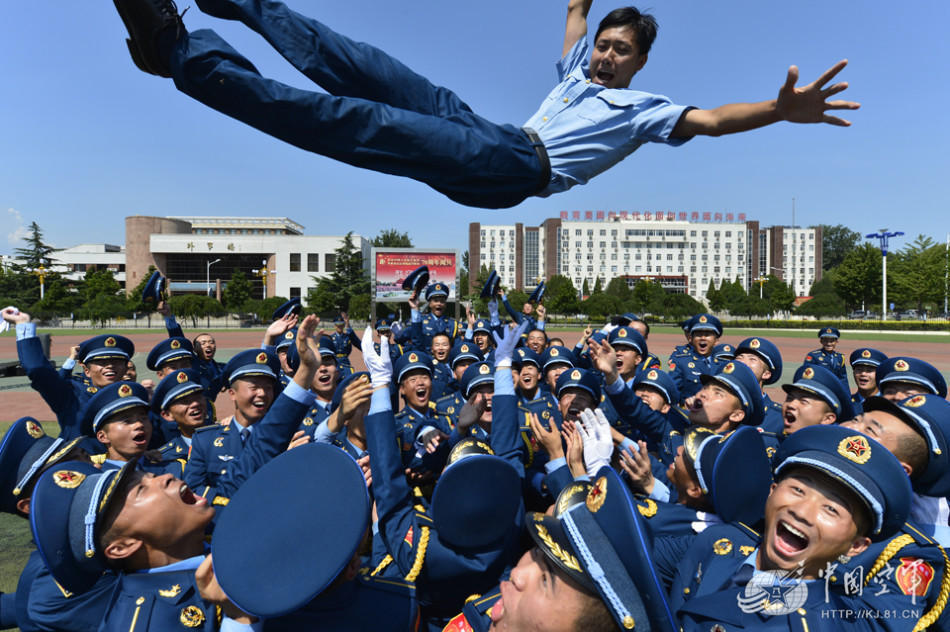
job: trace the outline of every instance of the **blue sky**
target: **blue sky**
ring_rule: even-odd
[[[111,2],[6,2],[0,28],[0,67],[4,81],[0,103],[0,212],[5,221],[0,253],[11,252],[24,225],[37,220],[50,243],[63,247],[85,242],[123,243],[126,215],[285,215],[303,224],[308,234],[342,234],[350,229],[370,236],[390,226],[409,232],[417,245],[466,248],[468,222],[537,224],[563,210],[651,210],[743,212],[765,224],[789,224],[794,196],[799,224],[843,223],[865,234],[884,227],[945,240],[950,189],[950,129],[945,112],[950,86],[949,4],[944,0],[923,0],[909,4],[869,0],[861,2],[670,1],[651,5],[661,27],[648,63],[631,86],[700,107],[773,98],[792,63],[809,82],[841,57],[851,61],[840,77],[852,85],[843,96],[862,102],[850,128],[782,125],[733,137],[697,139],[678,149],[648,145],[589,184],[547,199],[532,199],[509,211],[485,211],[458,206],[420,183],[353,168],[291,147],[202,106],[176,91],[172,82],[135,70],[124,46],[125,30]],[[383,2],[379,0],[332,2],[294,0],[291,6],[354,38],[376,44],[433,81],[454,89],[478,114],[500,123],[524,124],[552,86],[562,41],[566,0],[511,0]],[[213,28],[253,61],[264,75],[307,89],[313,86],[244,26],[209,18],[193,7],[184,18],[189,29]],[[619,4],[597,0],[590,17],[593,23]]]

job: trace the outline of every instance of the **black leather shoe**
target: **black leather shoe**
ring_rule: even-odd
[[[171,77],[167,44],[175,41],[186,33],[184,26],[175,4],[172,0],[114,0],[115,5],[125,25],[130,37],[127,43],[135,65],[146,72],[164,77]]]

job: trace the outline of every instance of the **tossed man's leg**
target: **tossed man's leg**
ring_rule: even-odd
[[[304,91],[261,76],[251,63],[211,30],[200,30],[184,36],[173,46],[170,69],[178,89],[212,108],[297,147],[359,167],[412,178],[425,183],[462,204],[490,208],[514,206],[538,191],[542,171],[540,161],[524,132],[514,126],[493,124],[470,112],[460,112],[448,118],[423,114],[363,99]]]
[[[435,85],[383,51],[366,43],[357,42],[337,33],[318,21],[296,12],[277,0],[197,0],[198,7],[205,13],[221,18],[238,20],[265,38],[280,54],[305,75],[330,93],[339,96],[351,96],[387,104],[412,111],[439,116],[448,116],[459,111],[472,111],[453,91]]]

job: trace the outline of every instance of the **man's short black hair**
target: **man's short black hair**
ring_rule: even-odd
[[[603,18],[599,24],[594,38],[595,42],[603,30],[611,28],[629,28],[634,31],[640,56],[648,54],[656,37],[658,26],[656,19],[651,14],[643,13],[633,6],[619,8],[612,11]]]

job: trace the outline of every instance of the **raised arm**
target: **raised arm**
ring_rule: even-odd
[[[847,64],[847,60],[842,60],[827,70],[814,82],[800,88],[795,86],[799,77],[796,65],[789,68],[785,84],[781,88],[777,98],[756,103],[737,103],[724,105],[711,110],[695,109],[689,110],[680,119],[670,136],[677,138],[687,138],[698,135],[718,136],[752,130],[781,121],[800,123],[826,123],[839,126],[850,126],[850,121],[828,114],[828,110],[854,110],[860,107],[859,103],[843,100],[827,100],[832,96],[848,88],[847,82],[839,82],[825,87]]]
[[[585,37],[587,33],[587,16],[592,5],[593,0],[569,0],[564,42],[562,52],[562,57],[566,55],[580,38]]]

